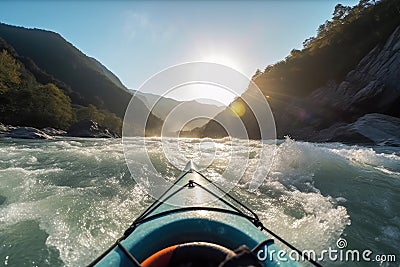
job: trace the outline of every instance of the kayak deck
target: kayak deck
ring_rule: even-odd
[[[100,266],[132,266],[133,259],[138,264],[156,252],[173,245],[182,244],[190,242],[206,242],[219,245],[231,250],[236,250],[240,245],[245,245],[251,249],[261,244],[263,248],[269,247],[267,251],[281,251],[279,247],[257,227],[261,225],[256,214],[219,188],[204,176],[195,170],[192,165],[188,164],[184,171],[171,188],[157,201],[138,217],[120,240],[96,261],[91,265]],[[264,266],[301,266],[296,262],[286,259],[282,260],[272,259],[268,257],[260,263]]]

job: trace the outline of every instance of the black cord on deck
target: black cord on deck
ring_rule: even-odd
[[[311,263],[315,266],[320,267],[322,267],[322,265],[317,262],[302,251],[294,246],[272,231],[267,228],[260,222],[260,229],[263,230],[264,230],[284,244],[291,249],[295,251],[305,259]]]
[[[141,265],[131,253],[121,244],[119,240],[117,240],[116,243],[118,246],[124,253],[134,265],[136,267],[141,267]]]

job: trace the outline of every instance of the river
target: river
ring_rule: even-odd
[[[121,139],[97,139],[63,138],[52,140],[23,140],[2,138],[0,145],[0,266],[86,266],[119,237],[137,215],[153,201],[132,178],[153,174],[140,167],[127,169]],[[321,144],[294,141],[288,138],[273,144],[263,144],[274,150],[274,159],[266,177],[256,189],[250,189],[246,180],[247,171],[231,192],[256,211],[266,226],[300,248],[319,252],[330,247],[337,249],[337,240],[342,237],[347,243],[346,249],[371,250],[375,256],[394,254],[397,258],[397,263],[362,262],[347,262],[324,259],[323,266],[400,266],[400,148],[379,146],[375,147],[350,146],[337,143]],[[234,166],[244,156],[251,163],[257,159],[261,142],[250,141],[250,154],[240,153],[241,147],[246,141],[235,140],[236,153],[231,157],[221,157],[213,161],[210,167],[202,172],[212,179],[224,183],[220,175],[227,165]],[[207,149],[217,149],[223,153],[232,152],[231,142],[226,139],[201,141],[205,152],[194,151],[194,146],[199,144],[199,139],[182,139],[179,154],[195,160],[200,157],[206,157]],[[152,161],[167,179],[172,180],[179,173],[162,153],[160,139],[151,138],[147,152]],[[142,138],[137,138],[137,146],[144,142]],[[207,148],[207,142],[214,145]],[[135,140],[132,144],[134,152]]]

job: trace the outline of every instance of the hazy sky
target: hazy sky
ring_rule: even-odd
[[[317,27],[330,18],[337,3],[353,6],[359,2],[354,0],[264,1],[132,1],[0,1],[0,22],[32,28],[39,28],[56,31],[84,53],[97,59],[118,76],[127,87],[133,89],[139,88],[142,83],[152,75],[172,65],[192,61],[212,61],[233,67],[250,77],[254,74],[257,68],[262,70],[267,66],[285,58],[293,48],[301,49],[303,40],[311,36],[315,36]]]

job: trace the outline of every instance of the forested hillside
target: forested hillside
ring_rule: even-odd
[[[85,120],[93,120],[115,132],[120,133],[124,114],[132,95],[119,81],[115,76],[96,60],[85,55],[56,33],[37,29],[29,29],[4,24],[0,24],[0,52],[2,56],[0,71],[0,99],[2,106],[0,112],[0,121],[7,124],[40,127],[52,126],[56,128],[67,129],[72,123]],[[161,120],[150,114],[148,125],[152,125],[157,128],[161,125]],[[150,113],[147,108],[142,101],[135,101],[144,114]]]
[[[274,97],[303,96],[307,95],[321,86],[332,80],[339,82],[344,79],[345,75],[357,65],[360,60],[378,44],[384,42],[400,23],[400,0],[385,0],[381,1],[361,0],[359,4],[353,7],[344,6],[340,4],[336,5],[332,18],[319,26],[316,37],[310,37],[303,42],[304,48],[300,50],[293,49],[291,53],[283,60],[273,65],[267,66],[263,72],[257,71],[254,78],[255,81],[265,94]]]
[[[17,125],[26,125],[43,128],[50,125],[56,128],[67,129],[72,122],[76,119],[72,110],[70,98],[63,93],[57,86],[52,83],[42,84],[36,81],[35,77],[27,70],[22,62],[17,59],[18,57],[11,47],[7,46],[4,41],[0,39],[0,111],[0,121],[8,124]]]

